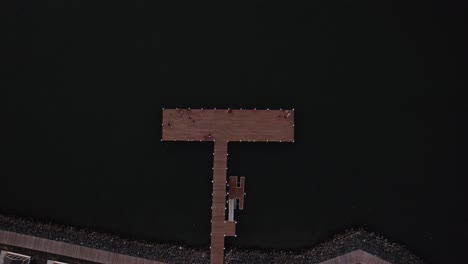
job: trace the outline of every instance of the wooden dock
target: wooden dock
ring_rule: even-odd
[[[36,251],[44,252],[92,262],[106,264],[163,264],[165,263],[156,261],[135,257],[87,247],[76,245],[74,244],[57,241],[26,235],[12,232],[0,230],[0,244],[3,244],[18,247]]]
[[[162,140],[171,141],[214,141],[213,181],[211,231],[210,264],[222,264],[224,260],[224,240],[226,236],[236,236],[236,221],[226,221],[227,187],[227,168],[228,142],[232,141],[245,142],[294,142],[294,110],[261,110],[251,109],[247,110],[215,109],[211,110],[197,109],[163,109]],[[241,210],[244,205],[243,199],[241,199]],[[236,198],[240,198],[238,193]]]
[[[226,221],[225,211],[226,213],[226,198],[227,194],[226,190],[227,184],[226,180],[227,170],[227,141],[217,141],[214,148],[213,183],[212,206],[211,231],[211,235],[210,258],[212,263],[222,263],[224,256],[224,240],[225,236],[231,236],[235,235],[235,222]]]

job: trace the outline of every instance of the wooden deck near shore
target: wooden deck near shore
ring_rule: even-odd
[[[383,260],[376,256],[370,254],[362,250],[356,250],[351,252],[334,258],[320,263],[318,264],[392,264],[388,262]]]
[[[3,244],[32,250],[44,252],[87,261],[105,264],[165,264],[162,262],[135,257],[87,247],[36,237],[12,232],[0,230],[0,244]]]

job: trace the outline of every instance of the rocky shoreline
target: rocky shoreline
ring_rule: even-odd
[[[0,215],[0,229],[74,244],[113,252],[138,257],[169,263],[180,263],[203,264],[209,263],[209,248],[197,248],[180,245],[132,240],[126,239],[116,235],[97,232],[85,229],[40,222],[28,219],[12,216]],[[423,264],[424,262],[401,245],[389,242],[383,237],[360,228],[359,230],[349,230],[335,236],[330,240],[308,249],[293,250],[230,248],[226,248],[225,259],[225,264],[266,263],[318,263],[360,248],[393,264]]]

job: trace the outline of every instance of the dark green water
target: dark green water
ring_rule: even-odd
[[[324,3],[306,7],[287,7],[259,4],[237,9],[230,7],[211,12],[212,6],[182,7],[158,6],[140,1],[93,6],[77,2],[40,4],[26,1],[5,7],[9,28],[4,49],[9,51],[2,63],[3,77],[0,149],[0,212],[109,231],[130,237],[208,246],[210,229],[212,147],[211,143],[161,142],[161,108],[296,108],[296,143],[229,143],[229,175],[246,176],[245,210],[236,212],[238,236],[227,240],[228,245],[276,248],[291,248],[312,246],[347,228],[364,226],[408,247],[417,254],[433,263],[453,263],[461,258],[467,239],[465,208],[466,204],[466,112],[462,98],[457,92],[463,85],[461,62],[466,53],[457,53],[463,43],[455,32],[460,11],[454,7],[424,6],[426,12],[415,12],[422,6],[404,7],[359,3],[334,5]]]

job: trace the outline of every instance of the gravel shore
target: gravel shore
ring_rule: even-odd
[[[0,215],[0,229],[10,231],[89,247],[168,263],[178,263],[205,264],[209,263],[209,251],[208,246],[204,248],[197,248],[180,245],[160,243],[156,243],[145,241],[129,240],[113,234],[101,233],[90,230],[40,222],[28,219],[11,216]],[[401,245],[389,242],[383,237],[360,228],[359,230],[349,230],[336,235],[331,239],[312,248],[296,250],[279,250],[275,249],[269,250],[264,249],[226,248],[225,259],[225,264],[238,264],[253,263],[257,264],[268,263],[318,263],[360,248],[393,264],[423,264],[424,262]],[[41,259],[36,263],[42,263]]]

